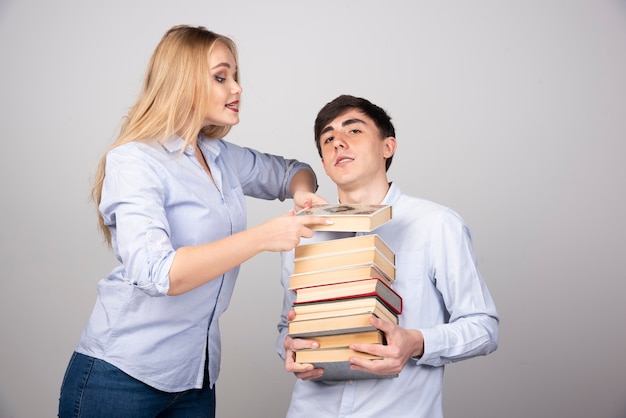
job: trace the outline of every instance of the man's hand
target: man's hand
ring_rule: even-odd
[[[313,364],[303,363],[295,363],[295,350],[307,348],[317,348],[317,344],[313,340],[309,340],[298,338],[292,338],[288,336],[284,340],[285,356],[285,368],[287,372],[293,372],[296,377],[303,380],[308,380],[320,377],[323,373],[323,369],[318,368],[314,368]]]
[[[404,366],[411,357],[421,356],[424,351],[424,345],[423,334],[418,330],[409,330],[402,328],[392,322],[373,317],[370,321],[371,324],[385,333],[387,345],[375,344],[352,344],[350,347],[355,350],[376,355],[383,357],[383,360],[372,360],[355,357],[350,357],[351,369],[374,373],[382,375],[391,375],[400,373]]]
[[[307,348],[318,348],[319,344],[312,340],[297,338],[292,338],[287,335],[283,343],[285,351],[285,368],[287,372],[293,372],[296,377],[303,380],[308,380],[320,377],[323,373],[323,369],[315,369],[312,364],[298,363],[295,362],[295,350]],[[290,321],[295,318],[295,313],[292,309],[288,314],[287,319]]]

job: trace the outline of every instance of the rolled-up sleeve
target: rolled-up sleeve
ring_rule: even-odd
[[[101,202],[99,208],[106,224],[110,226],[114,238],[115,252],[125,267],[125,280],[151,296],[159,296],[166,295],[169,289],[169,272],[175,252],[169,238],[169,227],[164,208],[165,190],[162,182],[158,181],[159,172],[139,155],[118,153],[114,151],[108,154],[106,165],[107,171],[103,186]]]

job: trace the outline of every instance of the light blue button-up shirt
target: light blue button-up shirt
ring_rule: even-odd
[[[105,360],[135,378],[159,390],[174,392],[202,387],[208,339],[208,366],[211,386],[219,376],[221,345],[218,319],[229,305],[239,268],[235,268],[200,287],[179,296],[167,296],[170,268],[177,248],[214,241],[244,230],[247,222],[245,196],[267,199],[290,199],[289,184],[296,171],[310,166],[299,162],[265,154],[221,140],[211,140],[200,136],[198,144],[211,170],[214,184],[196,158],[192,147],[182,150],[184,142],[176,136],[163,144],[133,142],[115,148],[108,153],[100,210],[111,231],[113,252],[121,264],[99,282],[97,302],[76,348],[77,352]]]
[[[403,298],[403,311],[399,318],[399,326],[408,329],[419,329],[423,333],[425,350],[422,358],[410,360],[397,378],[330,382],[296,381],[287,417],[302,418],[349,417],[353,418],[390,417],[433,418],[443,417],[442,400],[443,366],[448,363],[490,353],[498,347],[498,313],[486,285],[478,270],[468,228],[458,214],[447,208],[432,202],[405,195],[393,183],[382,203],[392,205],[392,220],[372,232],[378,234],[396,254],[396,280],[393,287]],[[288,289],[289,277],[293,270],[293,252],[283,253],[282,282],[286,290],[276,349],[284,359],[283,341],[287,331],[286,316],[296,295]],[[345,237],[345,233],[317,232],[308,242]]]

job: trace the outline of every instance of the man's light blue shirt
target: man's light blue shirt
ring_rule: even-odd
[[[399,318],[399,326],[408,329],[418,329],[423,333],[425,350],[420,359],[410,359],[397,378],[331,382],[296,381],[287,417],[310,417],[320,418],[329,417],[388,417],[437,418],[443,416],[442,398],[443,366],[448,363],[490,353],[498,347],[498,316],[495,305],[477,267],[469,231],[462,219],[453,210],[429,201],[405,195],[393,183],[382,203],[392,205],[392,220],[371,232],[379,235],[396,254],[396,280],[393,287],[403,298],[403,311]],[[284,359],[283,341],[287,331],[286,317],[295,298],[295,293],[289,290],[289,276],[293,270],[293,251],[282,254],[282,282],[285,292],[283,311],[278,327],[280,334],[275,348]],[[345,233],[317,232],[309,242],[344,237]]]
[[[213,182],[200,165],[191,146],[185,148],[182,139],[175,137],[164,143],[154,142],[150,143],[132,142],[113,149],[107,155],[106,172],[99,209],[112,234],[112,248],[120,265],[98,283],[98,297],[91,316],[76,348],[78,352],[105,360],[135,378],[159,390],[175,392],[202,387],[207,349],[210,384],[214,384],[219,374],[221,345],[218,319],[229,305],[239,268],[235,268],[194,290],[178,296],[167,296],[169,285],[169,272],[176,250],[180,247],[201,244],[221,239],[244,230],[247,222],[245,196],[267,199],[290,199],[289,186],[294,173],[308,165],[235,145],[223,140],[212,140],[199,136],[198,144],[211,170]]]

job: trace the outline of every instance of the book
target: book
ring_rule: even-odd
[[[371,296],[376,296],[390,309],[399,315],[402,311],[402,300],[401,296],[381,280],[372,278],[368,278],[356,281],[330,284],[326,285],[302,288],[296,290],[296,298],[294,304],[294,309],[298,304],[316,302]]]
[[[315,341],[319,344],[319,348],[346,347],[353,343],[380,344],[385,344],[386,342],[385,336],[383,332],[379,330],[369,331],[352,333],[317,336],[311,337],[310,339]]]
[[[376,248],[368,248],[355,251],[351,251],[294,259],[294,267],[293,274],[297,274],[348,266],[353,265],[359,265],[367,263],[374,263],[381,270],[390,277],[395,279],[395,265],[389,260]]]
[[[304,320],[294,320],[288,322],[288,335],[293,338],[308,338],[318,336],[348,333],[352,333],[377,330],[370,323],[370,318],[374,316],[378,317],[377,313],[360,313],[362,314],[332,316],[314,319]],[[392,323],[398,324],[397,316]],[[382,316],[382,319],[390,320]]]
[[[296,362],[311,363],[316,367],[324,369],[324,374],[315,380],[379,379],[394,377],[398,375],[384,375],[352,370],[348,359],[352,356],[361,356],[377,362],[380,358],[367,353],[359,353],[348,348],[352,343],[386,344],[385,334],[370,324],[371,317],[376,317],[398,324],[398,317],[402,310],[402,299],[392,288],[395,278],[395,254],[378,234],[369,234],[346,237],[347,233],[332,240],[319,241],[300,245],[294,249],[294,269],[289,278],[289,288],[297,294],[293,306],[296,315],[288,324],[288,335],[292,338],[305,338],[317,341],[320,348],[296,350]],[[369,232],[391,219],[391,208],[381,205],[357,208],[346,205],[322,205],[298,213],[333,217],[335,225],[322,229],[347,232]],[[362,209],[360,216],[348,222],[354,213]]]
[[[362,250],[376,249],[391,263],[395,265],[395,254],[379,235],[375,234],[370,234],[366,235],[362,235],[317,242],[297,246],[294,250],[294,260],[303,258],[325,256]]]
[[[305,287],[317,286],[335,283],[361,280],[365,278],[377,278],[383,281],[390,286],[395,280],[382,271],[374,262],[361,264],[352,265],[303,273],[293,274],[289,277],[289,289],[294,290]]]
[[[317,381],[338,381],[353,380],[376,379],[396,378],[399,374],[389,375],[382,375],[356,370],[350,369],[350,363],[347,361],[337,361],[333,362],[313,362],[314,367],[324,369],[324,373],[320,377],[310,380]],[[377,361],[375,358],[371,361]]]
[[[319,204],[300,210],[295,215],[310,215],[326,217],[334,221],[332,225],[314,225],[308,226],[314,230],[364,232],[372,231],[390,220],[392,216],[392,207],[389,205],[360,205],[338,204]]]
[[[316,302],[300,304],[294,304],[293,309],[296,313],[295,320],[305,320],[321,318],[330,316],[351,315],[370,312],[375,313],[380,317],[384,317],[393,322],[398,313],[394,312],[379,299],[373,295],[369,297],[362,297],[332,300],[325,302]]]
[[[308,363],[312,364],[317,368],[323,368],[324,372],[322,376],[312,380],[321,381],[353,380],[368,379],[377,379],[397,377],[399,375],[380,375],[361,371],[351,370],[348,359],[352,356],[366,358],[375,361],[382,359],[382,357],[366,353],[355,351],[347,347],[338,347],[334,348],[329,348],[305,349],[296,351],[295,356],[295,361],[301,363]]]
[[[383,359],[379,356],[353,350],[348,347],[336,347],[332,348],[314,348],[297,350],[295,353],[295,361],[301,363],[326,362],[347,361],[352,356],[373,359]]]

